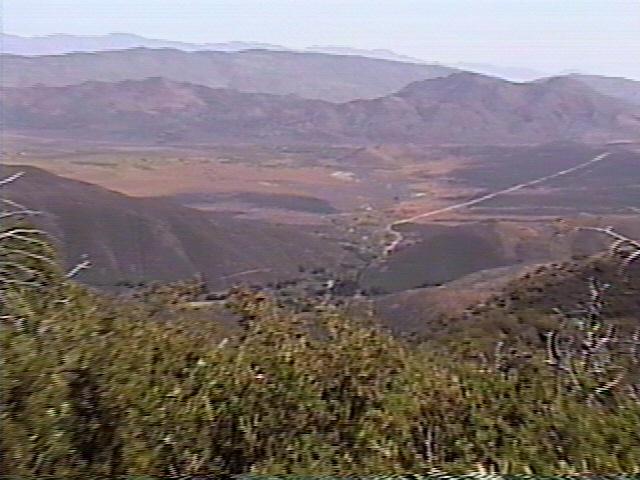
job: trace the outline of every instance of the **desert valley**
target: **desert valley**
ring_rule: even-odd
[[[93,268],[83,275],[87,283],[105,288],[124,283],[185,280],[201,273],[215,291],[241,283],[260,285],[297,279],[299,269],[326,268],[336,279],[358,272],[359,290],[382,297],[404,291],[436,298],[447,283],[475,274],[478,291],[496,293],[491,283],[493,269],[515,278],[529,266],[556,261],[566,261],[596,253],[606,245],[607,237],[566,226],[613,226],[631,237],[640,235],[637,218],[640,195],[640,83],[624,79],[573,75],[518,83],[438,65],[417,64],[351,55],[258,50],[189,52],[174,48],[142,48],[39,56],[3,55],[3,85],[0,96],[3,113],[3,163],[32,172],[7,189],[12,199],[43,211],[71,266],[83,254],[92,259]],[[461,208],[446,208],[571,168],[604,153],[611,154],[604,160],[563,176]],[[380,255],[390,241],[388,224],[444,208],[442,213],[401,225],[406,237],[391,256]],[[126,247],[145,244],[142,251]]]
[[[76,462],[24,460],[17,472],[146,473],[160,475],[263,472],[332,472],[328,445],[343,445],[346,452],[335,468],[345,472],[450,468],[465,473],[475,464],[483,472],[548,472],[579,464],[604,473],[634,465],[633,452],[640,453],[640,439],[627,428],[640,395],[638,352],[626,347],[623,363],[584,360],[577,374],[569,365],[593,351],[594,359],[618,339],[638,347],[640,299],[640,119],[640,81],[591,72],[558,74],[514,81],[494,67],[428,62],[388,51],[326,47],[292,48],[245,42],[197,44],[116,34],[91,37],[60,35],[30,38],[4,34],[0,88],[2,197],[8,219],[21,207],[27,214],[16,227],[46,232],[46,242],[0,232],[3,258],[0,306],[9,308],[6,345],[20,345],[29,324],[36,336],[58,331],[48,354],[82,372],[124,362],[134,373],[130,380],[104,369],[104,391],[72,380],[49,398],[89,398],[93,408],[76,407],[79,425],[95,423],[102,436],[73,429],[68,449]],[[567,395],[567,432],[589,414],[619,421],[627,443],[608,457],[581,457],[582,453],[512,454],[504,435],[524,435],[522,451],[560,452],[548,433],[531,433],[507,412],[481,414],[500,425],[490,453],[475,449],[486,437],[461,447],[457,437],[477,434],[469,395],[496,395],[511,410],[528,388],[546,406]],[[297,427],[274,406],[291,401],[292,416],[317,415],[306,399],[288,398],[306,390],[331,412],[309,419],[311,460],[277,453]],[[34,451],[6,447],[14,458],[36,458],[41,439],[27,411],[39,392],[15,387],[5,400],[19,413],[11,434]],[[318,389],[311,380],[266,393],[253,383],[281,375],[282,385],[309,370],[286,349],[307,354],[326,375],[315,383],[330,385],[335,371],[342,385]],[[387,386],[387,378],[419,378],[401,365],[433,361],[434,397],[423,398],[408,386]],[[382,446],[358,447],[357,424],[375,425],[380,411],[393,412],[378,439],[405,438],[377,460]],[[19,380],[34,368],[33,384],[77,370],[47,364],[35,353],[28,366],[10,371]],[[344,414],[330,406],[358,377],[351,358],[370,373],[349,395],[363,400]],[[249,427],[236,425],[238,405],[212,413],[213,398],[257,398],[245,413]],[[38,276],[42,259],[71,273],[53,287]],[[387,336],[333,324],[342,315],[375,323]],[[552,333],[575,325],[592,350]],[[509,387],[476,383],[476,364]],[[137,431],[124,431],[117,412],[125,403]],[[236,365],[197,382],[203,365]],[[40,351],[27,339],[10,354],[19,366],[22,353]],[[211,421],[212,438],[234,438],[230,445],[200,439]],[[247,351],[247,388],[234,390],[244,364]],[[635,404],[634,410],[608,410],[614,399]],[[221,360],[228,340],[241,354]],[[255,410],[279,419],[265,428]],[[415,397],[416,406],[397,407],[397,398]],[[400,423],[418,417],[427,419],[419,429]],[[611,329],[582,329],[611,318]],[[542,364],[556,368],[549,377],[536,373]],[[131,349],[109,338],[133,339]],[[55,326],[55,318],[72,318],[70,325]],[[111,398],[119,408],[99,410]],[[308,330],[296,330],[304,320],[315,325]],[[73,343],[85,353],[65,353]],[[120,439],[135,453],[122,454]],[[58,388],[53,380],[41,389]]]

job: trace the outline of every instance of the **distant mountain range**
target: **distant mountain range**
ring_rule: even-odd
[[[8,54],[0,56],[3,67],[0,85],[18,87],[41,85],[50,86],[65,86],[91,81],[113,82],[161,77],[178,82],[185,82],[215,88],[228,88],[246,92],[285,95],[291,94],[306,98],[340,102],[361,99],[373,99],[395,93],[412,82],[446,76],[452,73],[468,70],[501,78],[533,79],[539,75],[533,71],[474,64],[458,64],[459,69],[436,64],[416,63],[401,60],[412,60],[387,51],[372,51],[356,50],[343,47],[311,47],[309,52],[258,50],[247,50],[252,44],[237,42],[218,44],[219,51],[187,51],[176,47],[156,49],[138,46],[134,43],[120,42],[113,46],[133,45],[133,48],[93,53],[75,53],[32,57]],[[640,82],[629,79],[577,74],[561,75],[578,80],[599,92],[635,104],[640,104]],[[367,56],[367,52],[375,54],[385,59]],[[122,34],[125,39],[138,37]]]
[[[412,63],[428,63],[421,59],[399,54],[387,49],[360,49],[343,46],[323,45],[316,45],[300,49],[262,42],[252,42],[236,41],[212,43],[195,43],[147,38],[142,36],[126,33],[112,33],[104,35],[82,36],[63,34],[55,34],[43,36],[29,37],[7,34],[0,34],[0,39],[3,43],[3,53],[28,56],[58,55],[81,52],[95,52],[138,48],[161,49],[165,48],[176,49],[189,52],[200,51],[212,51],[235,52],[247,50],[262,50],[317,53],[356,56]]]
[[[413,82],[396,93],[375,99],[353,101],[339,104],[290,96],[239,92],[231,89],[217,89],[159,78],[110,83],[93,81],[64,87],[3,88],[0,92],[0,105],[5,112],[3,128],[9,131],[63,138],[81,138],[132,143],[249,143],[280,144],[293,143],[338,144],[408,143],[423,144],[526,144],[568,140],[588,142],[640,139],[640,107],[597,92],[578,80],[563,77],[528,83],[516,83],[472,73],[456,73],[445,77]]]
[[[55,34],[43,36],[28,37],[6,34],[1,34],[0,39],[3,43],[3,53],[28,56],[49,55],[58,55],[76,52],[94,52],[145,47],[146,48],[170,48],[191,51],[213,50],[218,51],[238,51],[252,49],[289,50],[285,47],[271,44],[256,42],[245,42],[237,41],[217,43],[206,43],[200,44],[166,40],[152,39],[129,33],[113,33],[105,35],[81,36],[65,34]]]
[[[142,80],[153,76],[215,88],[229,88],[241,91],[284,95],[292,94],[307,98],[340,102],[363,98],[374,98],[390,94],[415,81],[447,75],[457,70],[441,66],[415,64],[353,56],[342,56],[319,53],[305,53],[259,50],[248,50],[236,52],[209,51],[189,52],[173,49],[134,48],[136,49],[35,57],[7,55],[2,56],[3,73],[0,80],[4,86],[20,87],[37,85],[58,86],[72,85],[90,81],[116,82],[126,80]]]
[[[347,56],[356,56],[408,63],[448,66],[444,64],[397,53],[387,49],[367,49],[330,45],[316,45],[304,48],[293,48],[268,43],[235,41],[214,43],[192,43],[148,38],[128,33],[113,33],[105,35],[83,36],[57,34],[34,37],[26,37],[0,33],[0,39],[3,44],[3,53],[28,56],[57,55],[79,52],[95,52],[139,48],[159,49],[168,48],[189,52],[206,51],[237,52],[247,50],[262,50],[316,53]],[[458,62],[447,65],[453,68],[491,75],[514,81],[527,81],[551,75],[547,72],[542,72],[527,68],[481,63]]]
[[[624,78],[619,78],[591,75],[584,75],[576,74],[571,77],[587,85],[600,93],[638,105],[640,105],[640,81],[636,81]]]

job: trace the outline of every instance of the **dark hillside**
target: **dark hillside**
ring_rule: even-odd
[[[499,293],[490,296],[479,304],[470,307],[462,314],[450,315],[443,314],[423,326],[424,336],[430,340],[464,341],[477,341],[491,349],[499,339],[510,339],[516,343],[521,343],[540,348],[544,346],[543,333],[547,330],[559,326],[560,318],[553,313],[558,309],[564,312],[577,312],[589,302],[591,278],[611,286],[604,296],[603,318],[608,322],[619,326],[621,336],[631,335],[635,329],[640,328],[640,264],[633,264],[621,275],[619,261],[603,254],[585,260],[543,265],[529,270],[500,289]]]
[[[331,267],[339,258],[346,257],[339,247],[293,227],[280,226],[256,221],[238,220],[226,215],[213,215],[181,206],[168,200],[153,198],[133,198],[86,183],[63,178],[32,167],[5,166],[2,171],[7,175],[17,171],[26,171],[24,177],[3,189],[3,193],[13,200],[43,212],[43,217],[35,219],[58,240],[68,264],[74,264],[82,254],[87,254],[95,266],[83,274],[83,280],[94,285],[108,286],[120,281],[170,281],[188,278],[201,272],[213,288],[229,286],[237,281],[275,280],[289,277],[298,271],[298,265]]]

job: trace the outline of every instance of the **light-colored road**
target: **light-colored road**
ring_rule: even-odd
[[[418,220],[467,207],[473,206],[491,199],[529,187],[542,183],[549,180],[572,173],[604,160],[611,154],[607,152],[590,159],[573,167],[523,183],[495,192],[467,201],[430,211],[392,222],[386,227],[386,231],[393,239],[390,244],[385,247],[384,252],[384,257],[392,254],[403,240],[403,234],[395,229],[395,227],[403,224],[412,223]]]
[[[231,274],[219,277],[222,279],[228,279],[237,277],[251,274],[256,273],[270,272],[272,270],[269,268],[259,268],[261,269],[257,269],[247,270]]]

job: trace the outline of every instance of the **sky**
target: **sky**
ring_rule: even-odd
[[[134,33],[145,37],[192,42],[258,41],[298,48],[315,45],[336,45],[360,48],[383,48],[429,61],[452,64],[466,62],[530,68],[546,74],[574,71],[640,78],[640,0],[1,0],[3,32],[28,36],[62,33],[81,35],[96,35],[118,32]]]

